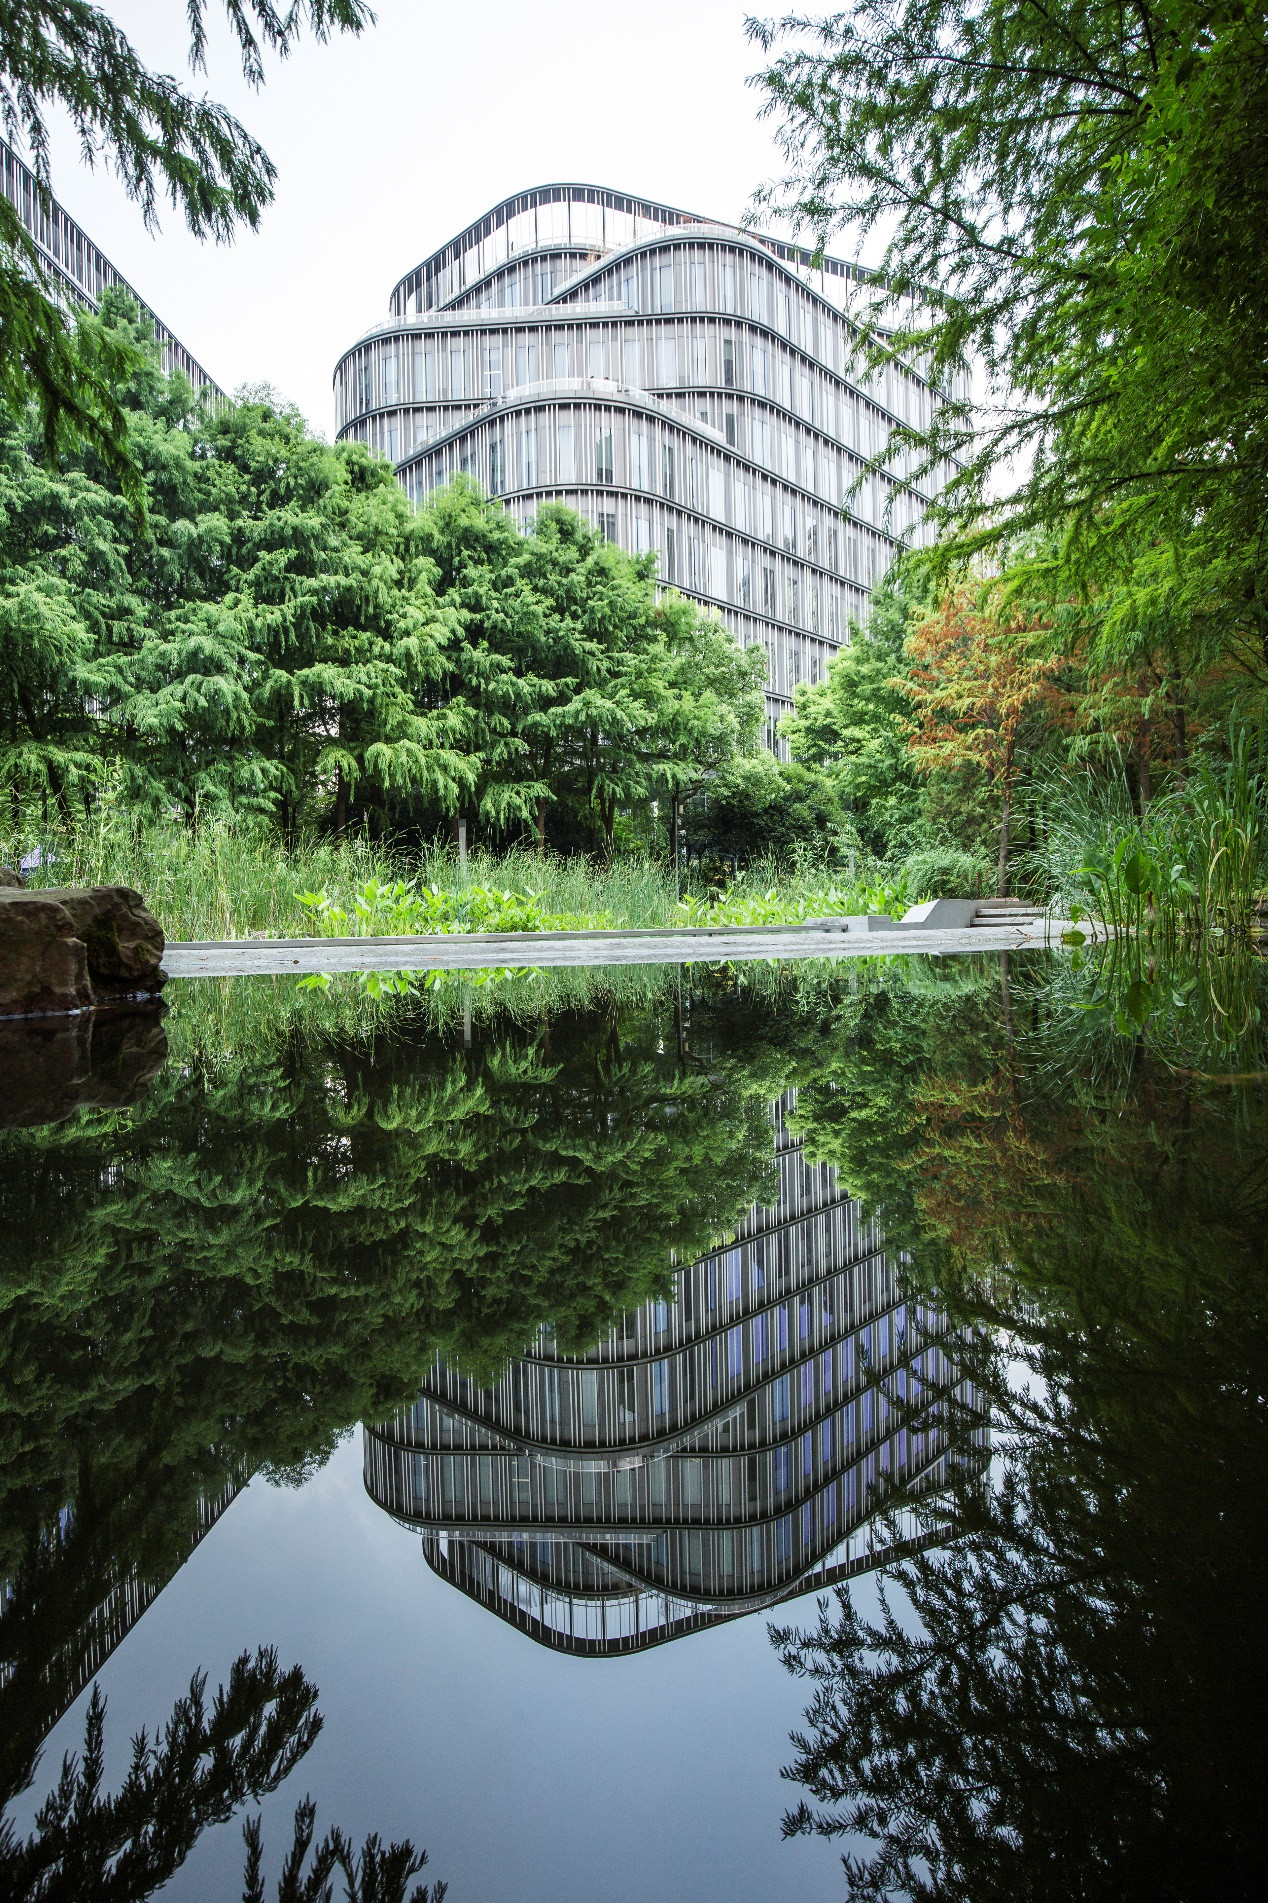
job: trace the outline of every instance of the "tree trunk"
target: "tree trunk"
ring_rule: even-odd
[[[997,897],[1002,899],[1007,896],[1011,831],[1011,784],[1012,778],[1013,744],[1010,739],[1005,758],[1002,780],[1002,805],[997,885]]]
[[[334,827],[335,837],[342,841],[346,836],[348,827],[349,805],[349,790],[347,781],[341,766],[337,771],[334,812]]]
[[[1187,780],[1187,723],[1183,701],[1180,694],[1178,681],[1173,677],[1172,687],[1173,703],[1173,726],[1176,755],[1176,774],[1179,785],[1183,787]]]
[[[539,797],[537,804],[537,849],[540,854],[544,854],[546,845],[546,813],[547,803],[544,797]]]
[[[1149,714],[1143,711],[1138,724],[1137,752],[1140,807],[1143,818],[1152,797],[1151,740],[1151,723]],[[1143,672],[1139,678],[1139,687],[1143,703],[1145,698],[1147,682]]]

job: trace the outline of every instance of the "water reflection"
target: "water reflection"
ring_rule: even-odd
[[[781,1641],[788,1664],[807,1677],[811,1701],[789,1773],[807,1792],[788,1827],[853,1842],[844,1868],[849,1897],[1231,1899],[1263,1894],[1268,1659],[1262,1594],[1268,1552],[1268,1101],[1264,1063],[1268,972],[1226,959],[1212,972],[1150,973],[1160,1010],[1102,1009],[1074,971],[1013,973],[1007,1011],[962,1013],[958,1025],[896,988],[870,1001],[805,1107],[821,1152],[862,1162],[861,1084],[884,1077],[888,1112],[866,1126],[873,1197],[909,1241],[911,1284],[976,1331],[975,1374],[999,1430],[993,1486],[965,1489],[957,1505],[957,1539],[895,1566],[880,1617],[845,1597]],[[1234,979],[1243,1009],[1227,1011]]]
[[[772,1107],[779,1194],[740,1221],[733,1245],[678,1272],[670,1298],[629,1310],[590,1353],[565,1356],[548,1330],[489,1387],[438,1360],[412,1409],[365,1433],[365,1485],[378,1504],[422,1533],[426,1561],[441,1576],[544,1645],[586,1656],[636,1651],[848,1577],[889,1557],[918,1500],[924,1504],[920,1538],[933,1539],[928,1509],[945,1491],[957,1462],[981,1468],[987,1433],[960,1365],[963,1342],[930,1304],[906,1299],[901,1266],[884,1254],[878,1229],[843,1192],[831,1167],[811,1164],[788,1127],[796,1093],[788,1093]],[[871,1526],[884,1508],[887,1540],[878,1547]]]

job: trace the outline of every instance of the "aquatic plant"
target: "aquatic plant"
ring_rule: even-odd
[[[1258,925],[1268,857],[1268,787],[1261,750],[1244,731],[1235,735],[1227,760],[1200,759],[1184,783],[1135,812],[1125,781],[1061,783],[1053,786],[1044,844],[1032,857],[1032,877],[1038,868],[1058,910],[1073,919],[1088,917],[1115,931],[1171,942],[1188,935],[1244,936]]]

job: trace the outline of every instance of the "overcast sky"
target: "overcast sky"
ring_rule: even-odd
[[[232,246],[199,245],[170,211],[153,238],[109,171],[86,172],[69,137],[55,139],[53,185],[57,197],[224,388],[264,382],[298,405],[315,429],[333,433],[331,379],[336,358],[371,324],[387,316],[390,291],[399,277],[498,200],[524,187],[563,179],[603,184],[729,221],[741,218],[754,187],[779,170],[769,124],[757,121],[758,96],[744,82],[761,60],[743,33],[745,8],[725,0],[646,0],[614,7],[587,0],[490,0],[442,7],[429,0],[377,0],[378,23],[360,38],[306,45],[286,63],[273,62],[261,92],[246,88],[225,33],[216,36],[205,84],[261,141],[278,167],[276,198],[256,233],[244,232]],[[180,0],[104,0],[150,64],[189,79]]]

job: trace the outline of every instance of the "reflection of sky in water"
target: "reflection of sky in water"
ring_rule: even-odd
[[[576,1659],[548,1653],[438,1579],[423,1562],[418,1540],[392,1522],[363,1492],[358,1435],[344,1442],[327,1468],[297,1492],[255,1483],[236,1501],[108,1661],[100,1680],[110,1700],[108,1742],[121,1766],[132,1731],[167,1714],[195,1666],[206,1666],[213,1688],[242,1649],[274,1643],[285,1664],[298,1659],[319,1689],[326,1730],[286,1785],[264,1805],[266,1850],[281,1851],[295,1801],[309,1791],[317,1802],[319,1830],[337,1821],[352,1835],[412,1836],[429,1851],[429,1874],[450,1880],[452,1903],[653,1902],[795,1896],[809,1903],[840,1896],[839,1851],[826,1843],[780,1842],[779,1817],[796,1793],[778,1777],[805,1693],[778,1665],[760,1614],[632,1658]],[[183,1902],[241,1893],[241,1818],[206,1835],[163,1895]],[[83,1696],[49,1736],[42,1771],[82,1744]]]

